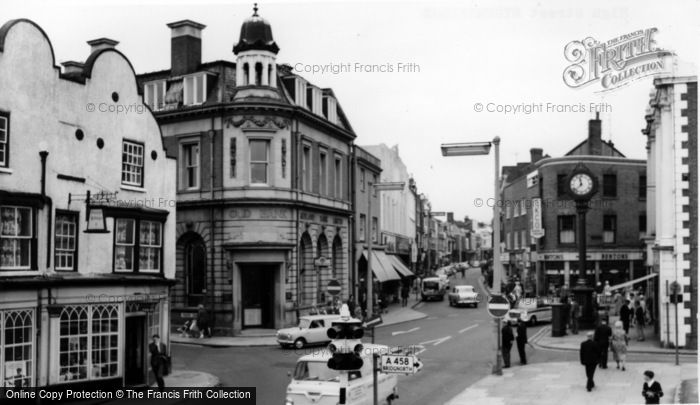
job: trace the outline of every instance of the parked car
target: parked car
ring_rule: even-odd
[[[421,296],[423,301],[432,300],[438,300],[443,301],[446,290],[446,285],[442,279],[438,277],[428,277],[423,279],[421,283]]]
[[[334,314],[329,315],[312,315],[300,317],[298,326],[289,328],[281,329],[277,331],[277,342],[283,347],[293,347],[300,349],[308,345],[326,343],[331,341],[327,336],[327,331],[331,326],[332,322],[340,320],[340,315]]]
[[[453,287],[452,291],[448,295],[449,305],[452,306],[467,305],[475,307],[478,307],[479,299],[478,293],[474,287],[470,285],[459,285]]]
[[[516,304],[515,308],[511,309],[506,315],[505,320],[515,322],[520,319],[529,324],[534,325],[539,322],[544,321],[551,322],[552,318],[552,312],[551,301],[546,297],[535,297],[531,298],[521,298]]]
[[[334,405],[339,403],[340,383],[340,371],[328,368],[327,363],[331,357],[331,353],[324,349],[303,356],[297,361],[292,379],[287,388],[285,405]],[[363,364],[362,369],[348,372],[349,383],[346,392],[346,405],[369,405],[373,403],[373,361],[372,357],[373,353],[382,354],[391,354],[387,345],[365,344],[361,354]],[[398,398],[397,381],[397,374],[386,374],[378,372],[377,385],[379,404],[389,404]]]

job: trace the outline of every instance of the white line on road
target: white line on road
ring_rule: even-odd
[[[452,336],[447,336],[442,338],[441,338],[423,342],[419,343],[419,345],[426,345],[431,343],[434,345],[432,346],[436,346],[452,338],[450,337]]]
[[[461,334],[465,332],[474,328],[478,327],[478,324],[474,324],[459,331],[459,334]]]
[[[398,331],[392,332],[392,336],[394,336],[398,335],[412,332],[416,331],[420,329],[420,327],[416,327],[406,331]]]

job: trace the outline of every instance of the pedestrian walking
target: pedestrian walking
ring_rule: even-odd
[[[211,337],[211,332],[209,326],[209,315],[207,311],[202,304],[198,304],[197,320],[197,324],[200,330],[199,338],[207,337]]]
[[[151,367],[159,389],[163,391],[164,385],[164,381],[163,376],[165,375],[168,361],[167,353],[165,344],[160,341],[160,337],[157,333],[152,336],[152,342],[149,344],[150,360]]]
[[[579,326],[579,319],[581,315],[581,308],[579,304],[576,299],[573,299],[570,308],[570,327],[573,334],[578,334]]]
[[[581,343],[580,350],[580,361],[583,366],[584,364],[587,380],[586,388],[589,393],[595,386],[594,379],[595,371],[600,359],[600,349],[593,339],[595,334],[590,330],[587,334],[587,340]]]
[[[625,299],[623,304],[619,311],[620,319],[623,324],[623,328],[626,334],[629,335],[630,321],[632,315],[632,311],[629,306],[630,302],[628,299]]]
[[[603,295],[606,297],[610,297],[612,294],[611,285],[610,287],[609,281],[606,280],[604,285],[603,288]]]
[[[662,387],[661,387],[660,383],[654,380],[654,372],[650,370],[646,370],[644,373],[644,381],[642,395],[644,396],[646,404],[660,404],[660,399],[663,395]]]
[[[608,352],[610,343],[610,339],[612,335],[612,331],[605,320],[601,320],[599,326],[595,329],[594,336],[594,340],[598,346],[600,350],[599,361],[599,366],[603,369],[607,369]]]
[[[409,294],[409,288],[407,284],[404,284],[401,289],[401,295],[402,303],[402,307],[406,307],[407,305]]]
[[[514,339],[513,331],[509,322],[505,320],[505,323],[502,329],[502,355],[504,363],[504,368],[510,368],[510,352],[512,347],[512,343]]]
[[[520,359],[520,365],[526,365],[527,363],[525,347],[528,342],[527,332],[527,328],[525,324],[522,319],[518,319],[516,331],[517,331],[516,343]]]
[[[638,300],[635,304],[634,314],[636,333],[637,331],[637,341],[645,341],[644,330],[645,316],[644,311]]]
[[[654,310],[653,297],[649,296],[646,300],[646,312],[648,323],[648,324],[652,325],[655,321],[654,316]]]
[[[626,371],[626,361],[628,341],[628,337],[623,327],[623,323],[619,320],[615,322],[613,331],[611,339],[611,342],[614,360],[616,361],[617,365],[617,369],[622,369],[622,371]]]

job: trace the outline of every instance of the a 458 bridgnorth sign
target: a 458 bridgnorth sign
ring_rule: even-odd
[[[654,36],[658,30],[654,28],[648,28],[619,36],[604,42],[599,41],[591,37],[570,42],[565,47],[564,53],[567,61],[572,63],[563,71],[563,79],[566,85],[573,88],[578,88],[599,82],[603,91],[612,90],[644,77],[660,73],[669,70],[671,62],[667,60],[667,56],[672,56],[673,52],[657,48]]]

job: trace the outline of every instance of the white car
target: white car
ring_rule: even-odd
[[[340,371],[328,368],[327,363],[332,354],[327,350],[323,349],[303,356],[298,360],[290,383],[287,387],[285,405],[335,405],[339,403],[340,383]],[[361,354],[363,365],[361,369],[353,371],[346,371],[349,380],[346,392],[346,405],[371,405],[373,401],[373,354],[391,354],[388,347],[384,345],[365,344]],[[378,398],[380,404],[389,404],[398,398],[396,374],[386,374],[378,372]]]
[[[515,322],[519,319],[522,319],[526,323],[533,325],[542,321],[552,321],[552,309],[550,301],[546,298],[540,297],[535,298],[521,298],[517,303],[515,308],[509,310],[504,319],[511,322]]]
[[[479,299],[478,293],[474,287],[470,285],[457,285],[459,286],[454,286],[448,296],[449,304],[451,306],[467,305],[475,307],[478,307]]]
[[[299,323],[297,327],[286,328],[278,330],[276,335],[278,344],[283,347],[293,347],[300,349],[311,344],[318,344],[330,342],[330,340],[327,336],[327,330],[332,326],[332,322],[341,320],[340,315],[334,314],[329,315],[312,315],[300,317]]]

